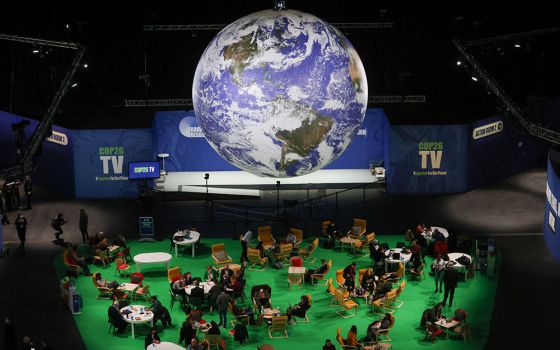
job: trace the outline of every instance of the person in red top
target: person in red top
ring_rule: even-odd
[[[67,256],[68,263],[73,265],[77,265],[81,267],[84,271],[84,275],[88,276],[92,276],[88,265],[83,257],[79,257],[77,251],[77,246],[73,245],[70,249],[69,247],[69,252]]]

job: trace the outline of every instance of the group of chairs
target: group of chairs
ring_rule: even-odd
[[[147,283],[146,285],[143,284],[144,276],[142,273],[136,272],[130,274],[130,283],[139,285],[136,289],[130,291],[129,290],[130,294],[128,294],[124,291],[119,290],[118,287],[112,288],[98,285],[97,280],[100,273],[96,271],[92,276],[92,282],[94,286],[98,292],[97,299],[117,300],[128,299],[134,300],[141,299],[146,301],[150,299],[151,295],[150,291],[150,287]]]

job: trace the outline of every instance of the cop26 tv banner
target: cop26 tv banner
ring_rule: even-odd
[[[152,134],[150,129],[137,129],[125,130],[115,129],[113,130],[82,130],[74,131],[74,167],[76,183],[75,188],[75,194],[77,198],[104,198],[133,197],[137,196],[138,183],[128,179],[128,162],[151,161],[156,160],[152,146]]]
[[[392,126],[390,137],[390,160],[387,171],[387,190],[392,194],[405,193],[453,193],[467,191],[467,167],[468,125],[416,125],[414,126]]]

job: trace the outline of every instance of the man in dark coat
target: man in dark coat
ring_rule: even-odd
[[[444,298],[443,303],[444,305],[447,301],[449,295],[449,306],[451,309],[453,303],[454,295],[455,288],[457,287],[458,278],[458,274],[456,270],[451,266],[446,266],[444,273]]]

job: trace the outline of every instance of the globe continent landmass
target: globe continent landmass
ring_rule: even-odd
[[[341,155],[359,129],[367,106],[367,79],[359,56],[346,37],[337,29],[321,19],[306,13],[290,10],[279,11],[267,10],[246,16],[229,25],[216,36],[207,47],[198,64],[193,83],[193,100],[195,112],[202,131],[213,148],[229,162],[244,170],[261,176],[286,177],[303,175],[322,168]]]

